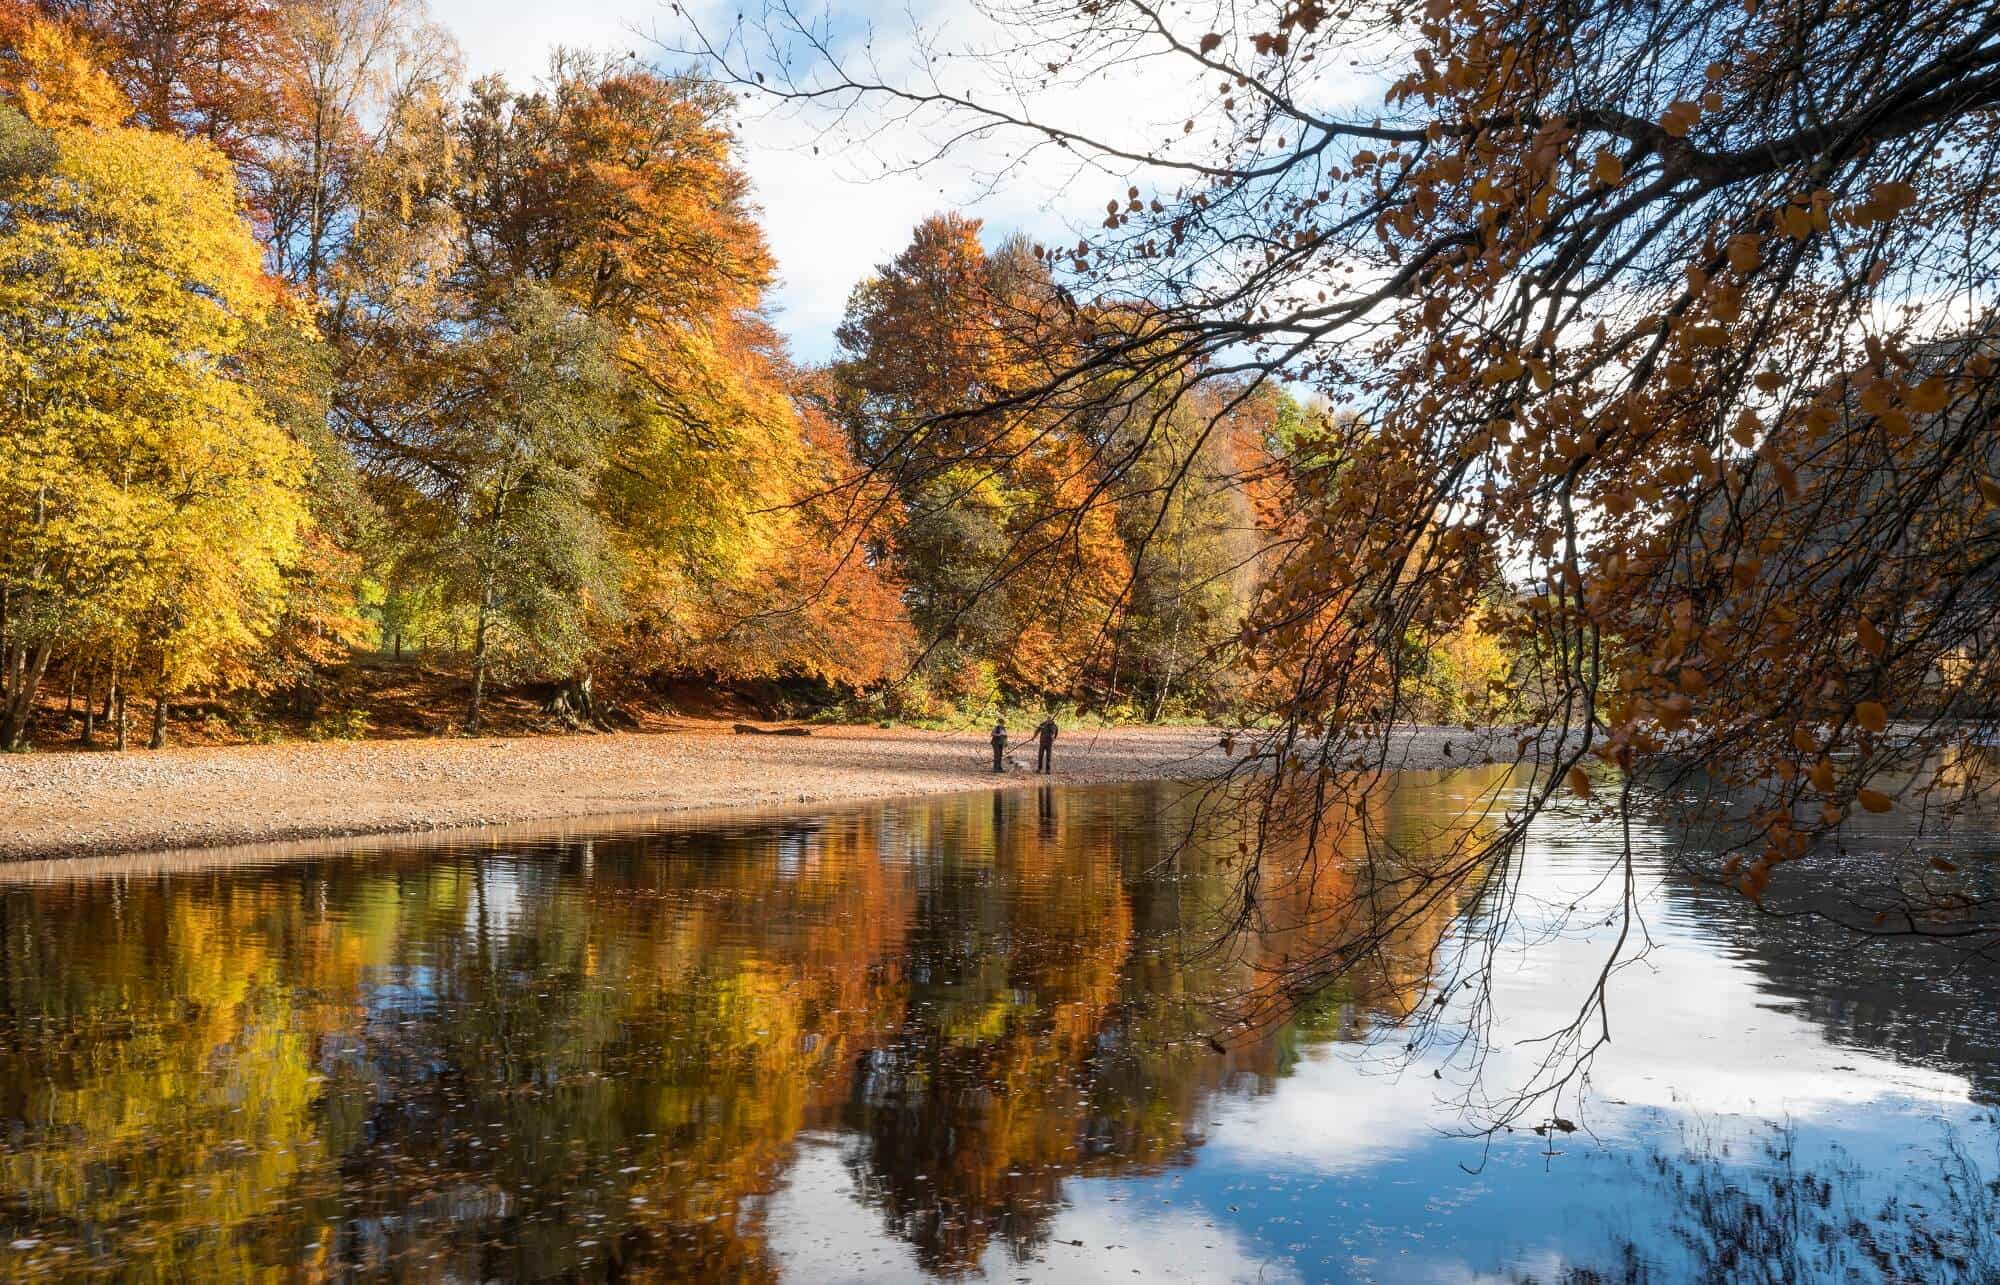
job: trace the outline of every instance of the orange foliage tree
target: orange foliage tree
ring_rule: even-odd
[[[835,369],[856,454],[896,507],[889,523],[915,626],[946,686],[976,695],[983,672],[1016,697],[1070,693],[1101,658],[1130,567],[1116,529],[1116,511],[1090,447],[1069,424],[1012,409],[1007,399],[1038,382],[1075,341],[1075,325],[1062,319],[1051,279],[1022,242],[1010,242],[991,255],[981,242],[979,221],[943,214],[919,224],[907,249],[854,290],[839,336],[844,356]]]
[[[212,684],[283,688],[308,709],[327,674],[375,632],[412,625],[428,639],[484,637],[479,612],[446,585],[437,555],[475,522],[446,501],[474,444],[504,415],[483,375],[482,338],[508,330],[510,303],[532,293],[608,338],[612,359],[585,401],[608,404],[616,431],[595,435],[589,460],[565,459],[575,531],[604,530],[603,566],[617,575],[556,615],[590,621],[587,639],[564,627],[561,648],[503,659],[514,675],[567,678],[587,706],[584,665],[609,658],[631,671],[706,670],[727,678],[793,676],[863,687],[901,669],[909,634],[891,570],[869,541],[845,537],[847,506],[814,498],[851,469],[842,437],[814,418],[816,399],[761,310],[773,268],[735,151],[728,94],[700,77],[659,75],[633,62],[559,53],[535,91],[518,93],[489,78],[458,102],[457,51],[416,0],[117,0],[93,5],[0,0],[0,99],[17,104],[31,127],[126,126],[212,144],[234,168],[274,296],[290,291],[317,317],[325,348],[304,336],[258,333],[247,376],[313,461],[310,517],[268,648]]]
[[[793,673],[860,686],[879,680],[900,664],[904,633],[900,612],[858,543],[825,539],[831,513],[811,498],[847,467],[840,441],[802,415],[802,381],[760,310],[774,267],[733,152],[728,96],[709,81],[559,55],[541,92],[512,95],[495,80],[478,84],[457,128],[463,178],[452,197],[463,248],[457,271],[460,292],[474,309],[508,281],[525,276],[546,281],[612,333],[625,382],[623,427],[611,442],[600,486],[629,567],[628,624],[618,643],[624,662],[642,670],[703,668],[731,678]]]

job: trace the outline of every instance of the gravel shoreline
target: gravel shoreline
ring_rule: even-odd
[[[725,724],[662,733],[327,743],[18,756],[0,759],[0,861],[100,856],[564,820],[853,801],[986,789],[1033,780],[1019,769],[1033,758],[1024,732],[1015,743],[1016,770],[996,778],[984,734],[861,727],[814,728],[810,737],[734,735]],[[1227,765],[1215,730],[1203,728],[1078,728],[1065,733],[1057,745],[1055,784],[1203,776]],[[1454,729],[1399,729],[1397,767],[1435,767],[1475,757],[1484,738]]]

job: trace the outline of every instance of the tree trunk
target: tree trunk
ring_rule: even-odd
[[[85,748],[93,747],[95,728],[97,717],[97,705],[95,699],[95,685],[97,674],[97,669],[94,665],[87,675],[83,703],[83,721],[79,743]]]
[[[114,677],[110,698],[115,710],[114,717],[115,749],[122,752],[127,749],[128,731],[128,718],[125,692],[122,684]]]
[[[1169,642],[1166,669],[1157,692],[1149,722],[1156,724],[1163,718],[1165,706],[1169,698],[1172,684],[1177,674],[1179,658],[1179,644],[1183,614],[1177,610]]]
[[[33,710],[35,696],[52,652],[52,644],[45,642],[31,649],[24,643],[18,642],[0,652],[0,750],[11,751],[25,748],[28,724]]]
[[[592,687],[592,676],[587,670],[578,675],[574,675],[557,683],[542,707],[542,713],[561,718],[566,724],[574,728],[588,727],[597,724]]]
[[[492,596],[490,588],[482,592],[476,626],[472,662],[472,686],[467,712],[465,733],[470,736],[479,736],[483,690],[486,676],[489,616]]]
[[[151,733],[148,744],[148,749],[155,750],[163,748],[165,743],[165,735],[169,712],[168,665],[164,652],[161,658],[157,680],[155,706]]]

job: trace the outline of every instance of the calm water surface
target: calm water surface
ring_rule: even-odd
[[[1476,1081],[1446,1047],[1406,1064],[1396,1018],[1424,1002],[1433,948],[1453,949],[1456,908],[1411,921],[1388,952],[1276,1028],[1213,1047],[1214,1003],[1276,961],[1346,930],[1270,931],[1197,955],[1230,884],[1228,842],[1180,843],[1191,808],[1174,786],[1014,791],[585,840],[455,846],[90,879],[0,869],[0,1276],[496,1279],[1498,1281],[1998,1279],[2000,987],[1987,967],[1812,934],[1655,872],[1641,886],[1652,952],[1613,978],[1612,1044],[1596,1064],[1579,1132],[1464,1139],[1456,1100],[1526,1080],[1539,1051],[1520,1039],[1561,1026],[1603,957],[1603,850],[1551,821],[1524,859],[1522,912],[1499,962],[1492,1048]],[[1499,777],[1411,777],[1378,818],[1383,834],[1419,846]]]

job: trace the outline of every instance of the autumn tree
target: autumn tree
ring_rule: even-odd
[[[962,671],[981,666],[1018,697],[1070,693],[1109,651],[1108,635],[1127,570],[1112,499],[1102,488],[1089,443],[1073,429],[994,406],[1038,379],[1072,339],[1051,284],[1025,243],[1010,243],[988,255],[977,221],[944,214],[919,224],[907,249],[854,290],[839,336],[843,356],[836,368],[857,457],[889,485],[898,509],[891,527],[899,567],[907,585],[912,619],[943,680],[969,696],[980,690]]]
[[[297,559],[286,569],[282,609],[268,637],[233,682],[246,691],[279,693],[302,709],[319,699],[323,676],[374,637],[362,607],[371,574],[381,569],[381,517],[353,456],[333,432],[329,420],[334,387],[332,354],[318,334],[290,322],[260,326],[247,337],[246,378],[277,424],[300,447],[308,461],[305,512]]]
[[[772,266],[732,149],[727,97],[699,78],[660,76],[624,61],[558,54],[545,81],[524,92],[489,77],[455,105],[432,84],[398,96],[394,119],[369,137],[341,190],[347,203],[330,226],[315,279],[337,355],[333,419],[385,509],[388,544],[414,531],[406,504],[453,471],[449,437],[466,327],[478,328],[529,287],[593,325],[609,347],[605,401],[614,427],[596,437],[588,506],[618,565],[617,616],[592,609],[589,647],[521,652],[549,664],[566,655],[576,672],[553,672],[581,694],[591,658],[630,673],[702,670],[725,678],[796,673],[838,681],[873,682],[895,664],[904,628],[892,593],[880,593],[881,569],[811,495],[850,470],[839,437],[812,430],[808,389],[760,309]],[[429,557],[395,553],[383,621],[396,632],[432,630],[449,611]]]
[[[1256,526],[1240,426],[1224,433],[1211,433],[1193,401],[1174,408],[1156,430],[1143,419],[1122,429],[1140,439],[1133,462],[1122,471],[1117,495],[1118,527],[1132,570],[1117,636],[1112,691],[1128,682],[1147,718],[1157,722],[1179,696],[1198,709],[1217,710],[1234,694],[1242,659],[1237,644],[1256,582],[1255,559],[1262,542]]]
[[[209,143],[233,163],[246,190],[258,195],[269,140],[284,127],[285,99],[280,83],[294,54],[286,37],[285,0],[113,0],[102,4],[41,0],[40,8],[88,36],[98,48],[99,60],[131,101],[137,121],[146,127]]]
[[[104,68],[105,52],[89,34],[68,23],[46,15],[25,0],[5,0],[0,11],[0,81],[0,92],[30,121],[48,127],[63,124],[108,126],[122,124],[132,115],[132,103]]]
[[[465,718],[467,733],[478,734],[488,673],[568,673],[590,648],[592,616],[615,618],[619,608],[617,568],[596,499],[619,386],[603,332],[544,286],[526,282],[463,336],[439,400],[451,413],[432,439],[426,480],[403,507],[414,537],[409,559],[438,581],[471,619],[471,687]]]
[[[816,497],[852,470],[845,441],[813,410],[816,397],[761,310],[773,268],[735,151],[729,94],[697,76],[663,76],[630,61],[558,53],[546,79],[525,93],[488,79],[460,98],[456,50],[416,0],[110,0],[100,5],[0,0],[0,92],[26,115],[6,120],[9,181],[44,175],[61,131],[87,128],[186,141],[202,155],[204,183],[222,156],[243,196],[213,235],[260,240],[267,316],[244,314],[229,346],[206,353],[297,448],[306,506],[258,645],[183,680],[159,640],[192,611],[162,587],[147,604],[159,621],[56,656],[72,682],[118,676],[164,692],[185,681],[284,692],[303,708],[331,669],[384,628],[469,640],[473,673],[566,678],[582,692],[593,657],[643,673],[699,668],[723,677],[794,675],[860,686],[899,668],[908,629],[888,564],[846,524],[861,497],[823,504]],[[531,535],[565,543],[546,557],[501,555]],[[45,275],[22,288],[17,308],[56,304]],[[545,337],[565,372],[520,355]],[[603,343],[587,361],[566,327],[581,327]]]
[[[597,640],[601,650],[642,674],[701,665],[721,674],[761,674],[793,667],[873,681],[891,664],[898,624],[866,582],[879,573],[850,541],[820,575],[800,574],[796,541],[804,497],[820,487],[838,443],[812,433],[802,418],[799,379],[760,309],[773,267],[733,151],[728,96],[701,78],[661,76],[628,63],[561,54],[538,89],[516,93],[497,80],[481,81],[449,124],[454,171],[416,222],[410,262],[433,265],[408,274],[441,318],[481,311],[525,281],[538,283],[605,333],[619,381],[615,429],[601,440],[602,465],[593,501],[624,566],[625,625]],[[370,308],[370,318],[386,318],[386,368],[409,367],[406,325],[387,309]],[[376,426],[356,417],[366,449],[399,450]],[[831,603],[850,603],[876,617],[870,622],[827,611]],[[812,642],[796,627],[818,621],[829,631]],[[427,218],[440,235],[430,240],[419,229]],[[841,590],[816,603],[823,583]],[[843,620],[854,643],[838,642]],[[420,358],[413,379],[427,380]]]
[[[355,207],[363,169],[378,164],[404,140],[400,137],[448,98],[458,79],[457,50],[447,33],[429,21],[420,0],[290,0],[278,14],[278,28],[286,54],[275,81],[280,115],[261,158],[268,246],[275,270],[318,297],[329,265],[354,231]]]
[[[687,671],[757,679],[799,678],[858,692],[907,670],[915,641],[894,560],[890,497],[884,485],[851,486],[854,465],[847,440],[832,411],[838,396],[825,372],[792,371],[785,381],[802,430],[803,464],[782,500],[759,518],[772,529],[771,547],[780,553],[765,560],[754,576],[710,586],[707,607],[675,648]]]
[[[264,278],[226,163],[212,148],[151,131],[66,125],[42,132],[0,103],[0,135],[9,145],[0,208],[0,396],[7,408],[0,456],[0,745],[21,746],[38,686],[52,659],[90,652],[122,664],[157,694],[156,734],[171,692],[224,677],[265,635],[282,598],[284,572],[297,555],[307,461],[247,377],[258,331],[294,323]]]

